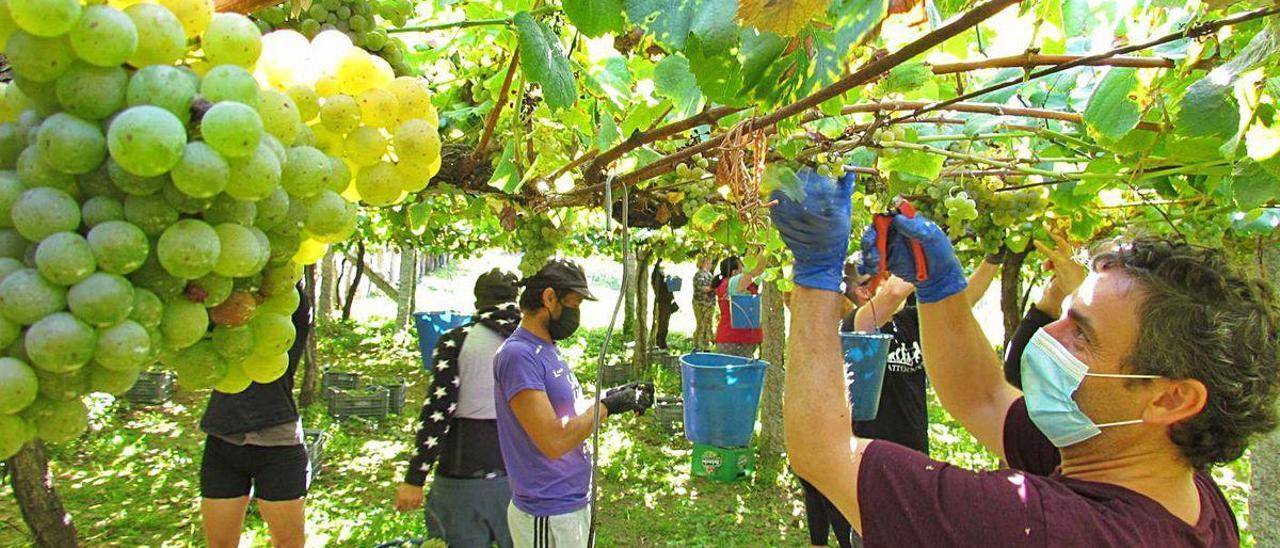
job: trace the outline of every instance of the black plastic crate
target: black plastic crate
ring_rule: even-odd
[[[368,385],[386,388],[389,393],[389,412],[393,414],[400,414],[405,404],[407,391],[407,382],[402,378],[382,378],[372,380]]]
[[[631,367],[629,363],[613,363],[605,366],[603,373],[602,383],[604,388],[610,388],[628,383],[632,380]]]
[[[329,388],[337,388],[349,390],[355,389],[360,387],[361,374],[357,372],[346,372],[326,370],[322,374],[321,386],[322,392],[327,393]]]
[[[350,390],[338,388],[329,389],[328,410],[330,415],[334,417],[352,417],[381,418],[387,416],[389,412],[389,391],[385,388],[377,386]]]
[[[304,442],[308,457],[310,468],[310,481],[314,481],[314,479],[321,471],[323,464],[324,449],[328,438],[328,434],[322,430],[312,429],[304,429]]]
[[[174,374],[166,371],[142,371],[133,387],[122,396],[132,403],[157,404],[168,401],[173,393]]]
[[[675,433],[683,426],[684,414],[684,406],[683,402],[680,398],[672,397],[665,397],[659,396],[650,410],[653,420],[658,427],[669,433]]]

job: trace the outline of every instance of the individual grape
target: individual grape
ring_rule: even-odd
[[[263,131],[262,120],[254,109],[242,103],[230,101],[224,101],[213,106],[205,114],[201,122],[201,133],[204,141],[229,160],[244,158],[253,155],[261,140]]]
[[[210,273],[219,259],[221,248],[217,232],[205,222],[193,219],[182,219],[163,231],[156,245],[156,254],[161,264],[167,272],[176,277],[189,280],[202,277]]]
[[[52,82],[65,73],[75,60],[75,54],[65,36],[53,38],[42,38],[20,30],[13,33],[4,48],[4,53],[14,72],[19,76],[35,83]],[[39,99],[27,93],[28,98]]]
[[[94,329],[68,312],[56,312],[45,317],[34,323],[27,332],[24,338],[25,349],[35,367],[50,373],[66,373],[78,370],[91,359],[96,339]]]
[[[208,315],[204,306],[183,298],[175,298],[166,303],[160,324],[160,329],[166,343],[176,349],[186,348],[195,344],[203,338],[208,329]]]
[[[218,355],[209,341],[199,341],[172,357],[167,363],[174,369],[178,376],[178,382],[191,389],[202,389],[211,388],[219,382],[226,374],[228,367],[227,362]]]
[[[13,358],[5,357],[0,359],[0,412],[7,416],[20,412],[35,401],[38,393],[38,381],[36,373],[28,364]]]
[[[224,375],[212,388],[219,392],[227,394],[235,394],[245,391],[254,381],[249,377],[241,363],[237,361],[228,361],[226,371]]]
[[[261,287],[263,295],[269,298],[282,292],[294,289],[295,285],[300,281],[303,275],[303,269],[302,265],[289,263],[269,270],[264,273]]]
[[[135,285],[135,292],[139,288],[148,290],[163,299],[171,299],[181,294],[187,285],[187,281],[170,275],[160,264],[155,253],[150,253],[142,266],[129,275],[129,280]]]
[[[356,207],[336,193],[329,191],[325,191],[307,201],[307,216],[304,228],[316,239],[325,243],[334,243],[343,239],[351,233],[355,228],[357,220]]]
[[[183,27],[186,37],[191,38],[204,34],[209,27],[216,7],[214,0],[154,0],[168,9],[178,18]]]
[[[231,295],[235,283],[231,278],[216,274],[209,274],[199,279],[191,281],[188,285],[186,295],[190,299],[198,299],[207,309],[217,306],[223,302]]]
[[[225,223],[234,223],[246,226],[252,226],[257,216],[257,211],[261,202],[257,202],[237,200],[226,194],[222,194],[215,199],[212,206],[205,212],[204,217],[206,221],[213,225],[217,225]]]
[[[288,316],[294,314],[300,303],[301,297],[298,291],[294,288],[289,288],[273,295],[265,300],[259,305],[258,310],[269,313],[279,314]]]
[[[200,92],[203,97],[210,102],[235,101],[255,108],[260,103],[260,89],[258,83],[248,71],[242,67],[234,65],[225,64],[215,66],[205,74],[200,87]]]
[[[293,146],[307,146],[318,147],[315,136],[315,135],[310,126],[305,123],[301,123],[298,128],[297,135],[293,143]]]
[[[102,163],[107,153],[105,137],[98,126],[66,113],[58,113],[43,121],[37,135],[37,142],[43,158],[47,158],[52,167],[67,174],[80,174],[92,171]]]
[[[266,197],[256,203],[257,214],[254,221],[254,226],[264,230],[271,230],[280,224],[288,213],[290,199],[286,191],[282,188],[278,188]]]
[[[358,166],[366,166],[374,164],[383,158],[387,151],[388,140],[378,129],[367,126],[360,126],[347,134],[343,148],[347,158]]]
[[[181,121],[189,121],[191,114],[191,107],[197,92],[197,84],[180,69],[170,66],[154,65],[142,68],[135,73],[129,83],[126,96],[128,106],[151,105],[162,108],[173,114]]]
[[[87,63],[100,67],[117,68],[128,60],[136,51],[138,44],[138,31],[131,18],[116,8],[104,5],[91,5],[86,7],[82,16],[69,35],[70,44],[78,57]]]
[[[441,159],[437,158],[433,161],[427,161],[404,159],[396,164],[396,171],[406,192],[418,192],[424,189],[438,172],[441,166]]]
[[[159,194],[153,194],[144,196],[129,195],[124,202],[124,213],[126,221],[135,225],[149,236],[158,236],[179,218],[179,212]]]
[[[42,187],[25,190],[13,204],[10,213],[14,228],[24,237],[35,243],[57,232],[73,232],[79,227],[80,221],[79,207],[74,199],[66,193],[55,189]]]
[[[13,229],[0,229],[0,259],[7,258],[25,262],[27,255],[27,248],[31,243]]]
[[[15,123],[0,123],[0,169],[9,170],[16,168],[18,158],[23,150],[27,147],[26,137]]]
[[[257,110],[263,122],[264,130],[278,138],[283,145],[291,145],[295,140],[302,120],[298,109],[293,100],[286,94],[273,90],[264,90]]]
[[[110,220],[93,227],[86,237],[87,242],[99,269],[104,272],[123,275],[130,273],[139,268],[145,261],[149,253],[149,241],[142,229],[128,222],[120,220]]]
[[[143,105],[129,108],[117,116],[110,124],[107,135],[108,147],[112,157],[125,170],[133,174],[146,177],[160,175],[166,172],[179,162],[186,145],[186,131],[181,121],[170,112],[155,106]]]
[[[441,143],[437,128],[420,119],[411,119],[399,125],[394,135],[393,143],[397,156],[403,160],[429,163],[439,158],[441,149]]]
[[[302,121],[309,121],[315,119],[320,113],[319,97],[313,87],[299,84],[290,87],[286,92],[296,106]]]
[[[19,178],[30,188],[44,187],[56,189],[70,194],[76,192],[74,177],[54,169],[52,163],[44,159],[45,155],[37,144],[30,145],[19,155],[16,167],[16,172]]]
[[[331,131],[321,124],[317,124],[313,129],[313,134],[315,143],[314,147],[322,150],[329,155],[339,157],[345,156],[344,146],[345,147],[344,135],[336,133]]]
[[[43,398],[39,398],[28,409],[23,412],[23,417],[35,426],[35,435],[45,442],[52,443],[60,443],[67,442],[79,437],[88,429],[88,411],[84,403],[80,399],[76,398],[65,401],[56,401]]]
[[[231,362],[238,362],[251,355],[253,346],[253,331],[246,325],[231,327],[219,325],[214,328],[211,341],[216,352],[221,356]]]
[[[65,74],[56,81],[55,90],[57,101],[70,113],[89,120],[98,120],[106,118],[123,108],[125,104],[127,87],[129,78],[124,69],[118,66],[108,68],[98,67],[77,61]]]
[[[230,168],[227,162],[219,153],[203,141],[193,141],[187,144],[181,160],[170,172],[170,177],[177,189],[194,198],[209,198],[217,195],[225,189],[230,177]]]
[[[138,287],[134,287],[134,299],[129,319],[138,323],[148,329],[157,328],[160,324],[163,313],[163,304],[158,296],[150,290]]]
[[[364,125],[379,128],[389,128],[394,127],[399,115],[399,105],[395,95],[390,91],[378,88],[363,91],[357,98],[361,114],[361,119]]]
[[[245,360],[243,364],[246,374],[255,382],[263,384],[271,383],[280,378],[287,372],[289,358],[288,354],[283,352],[274,355],[266,356],[256,354]]]
[[[138,45],[133,55],[128,59],[128,63],[139,68],[149,65],[172,65],[183,57],[186,43],[186,35],[181,23],[175,15],[163,6],[147,3],[139,3],[127,7],[124,11],[134,23],[138,33]]]
[[[250,19],[242,15],[233,13],[219,13],[214,15],[202,39],[203,50],[210,64],[219,65],[229,64],[247,68],[253,67],[262,52],[262,34]]]
[[[401,76],[392,81],[386,89],[392,93],[396,98],[399,106],[398,117],[400,124],[411,118],[420,118],[425,120],[434,127],[438,125],[438,117],[432,101],[431,94],[419,80],[411,77]]]
[[[52,37],[61,35],[71,30],[81,15],[82,10],[78,0],[19,0],[11,2],[8,6],[10,16],[19,28],[34,35],[45,37]]]
[[[96,270],[96,261],[88,243],[82,236],[73,232],[59,232],[42,239],[36,248],[35,261],[37,269],[44,278],[58,285],[69,286],[82,281]]]
[[[282,164],[287,161],[287,151],[285,146],[274,136],[268,133],[264,133],[262,140],[262,143],[267,146],[278,161]]]
[[[336,77],[330,76],[322,76],[316,80],[314,87],[316,94],[321,98],[329,98],[341,94],[341,87]]]
[[[54,284],[43,278],[36,269],[30,268],[11,273],[0,284],[0,313],[10,320],[21,325],[30,325],[48,315],[63,309],[66,303],[65,299],[66,293],[65,289]]]
[[[146,177],[135,175],[126,171],[113,159],[109,158],[106,163],[106,169],[108,176],[115,188],[128,195],[149,196],[157,193],[163,188],[165,181],[164,176],[150,176]]]
[[[360,109],[355,99],[348,95],[339,94],[327,98],[321,107],[319,115],[323,126],[330,131],[338,135],[344,135],[357,127],[360,123]]]
[[[280,163],[267,145],[260,143],[249,157],[230,159],[228,162],[231,168],[231,176],[225,192],[232,197],[239,200],[258,201],[269,195],[280,186],[282,171]]]
[[[142,367],[151,356],[151,337],[140,323],[130,320],[126,320],[98,330],[94,356],[94,362],[106,369],[113,371],[127,371]]]
[[[68,307],[74,316],[91,325],[100,327],[116,324],[127,318],[132,311],[133,299],[133,287],[126,279],[118,275],[98,272],[71,287],[67,294]]]
[[[135,384],[140,376],[142,370],[141,366],[121,371],[113,371],[105,368],[95,362],[91,362],[84,369],[87,373],[88,379],[87,383],[89,392],[107,394],[119,397],[127,393]]]
[[[382,161],[371,166],[360,168],[356,178],[356,187],[361,199],[370,205],[378,207],[391,205],[397,202],[404,193],[397,179],[394,166],[390,162]]]
[[[248,324],[254,336],[254,345],[252,354],[258,356],[270,356],[286,352],[292,347],[296,334],[293,324],[289,316],[277,314],[259,312]]]
[[[77,400],[87,392],[87,367],[81,367],[71,371],[57,373],[49,372],[38,368],[34,369],[38,379],[39,400],[64,402]],[[19,359],[29,360],[31,358],[25,355]],[[30,409],[26,412],[31,413]]]
[[[11,35],[18,30],[18,26],[13,20],[7,4],[9,0],[0,0],[0,46],[6,43]]]
[[[227,223],[216,226],[215,230],[220,241],[221,252],[218,257],[214,272],[222,276],[235,277],[246,277],[257,273],[255,268],[264,252],[251,230],[238,224]]]
[[[327,176],[330,169],[328,157],[322,152],[312,147],[293,147],[286,152],[287,159],[283,167],[282,186],[292,197],[306,198],[314,195],[322,189],[323,179]]]
[[[346,162],[337,157],[329,156],[331,172],[329,177],[324,180],[323,188],[341,194],[347,190],[351,183],[353,175],[351,169]]]

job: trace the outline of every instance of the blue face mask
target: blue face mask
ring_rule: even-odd
[[[1154,375],[1113,374],[1089,373],[1087,365],[1076,358],[1045,330],[1041,329],[1034,334],[1021,359],[1022,382],[1026,405],[1031,419],[1056,447],[1062,448],[1082,442],[1101,433],[1101,428],[1143,423],[1140,419],[1100,424],[1096,424],[1080,409],[1073,396],[1086,376],[1131,379],[1156,379],[1161,377]]]

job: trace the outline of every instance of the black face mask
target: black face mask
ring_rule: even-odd
[[[551,338],[556,341],[565,339],[572,335],[578,328],[580,323],[580,310],[576,308],[572,308],[562,305],[562,312],[558,318],[554,317],[550,318],[548,326],[548,331]]]

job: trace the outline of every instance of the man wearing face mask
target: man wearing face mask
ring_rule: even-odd
[[[570,261],[552,259],[535,275],[524,280],[519,303],[522,315],[520,325],[500,348],[494,358],[495,398],[500,446],[512,491],[512,502],[508,509],[508,523],[514,547],[586,547],[589,542],[591,465],[585,442],[599,419],[629,411],[640,415],[653,404],[653,387],[649,383],[634,383],[607,391],[598,406],[583,398],[581,387],[556,347],[556,342],[569,337],[578,327],[582,300],[594,300],[581,267]]]
[[[1013,469],[972,473],[891,443],[856,438],[849,427],[838,338],[831,332],[802,327],[834,323],[840,313],[840,269],[848,243],[851,184],[802,175],[805,193],[802,203],[780,195],[772,217],[796,259],[792,327],[784,401],[788,453],[795,471],[827,495],[872,546],[1238,546],[1237,521],[1207,468],[1240,457],[1253,436],[1275,429],[1280,343],[1280,304],[1270,283],[1234,274],[1220,252],[1157,239],[1135,239],[1093,256],[1091,270],[1059,319],[1036,331],[1021,358],[1022,393],[1008,383],[966,300],[964,275],[946,234],[927,218],[895,216],[888,236],[887,269],[902,279],[917,280],[911,242],[920,243],[929,274],[917,287],[925,368],[944,407]],[[874,251],[864,256],[864,265],[875,271],[880,259]],[[875,229],[864,235],[863,250],[874,249]]]

